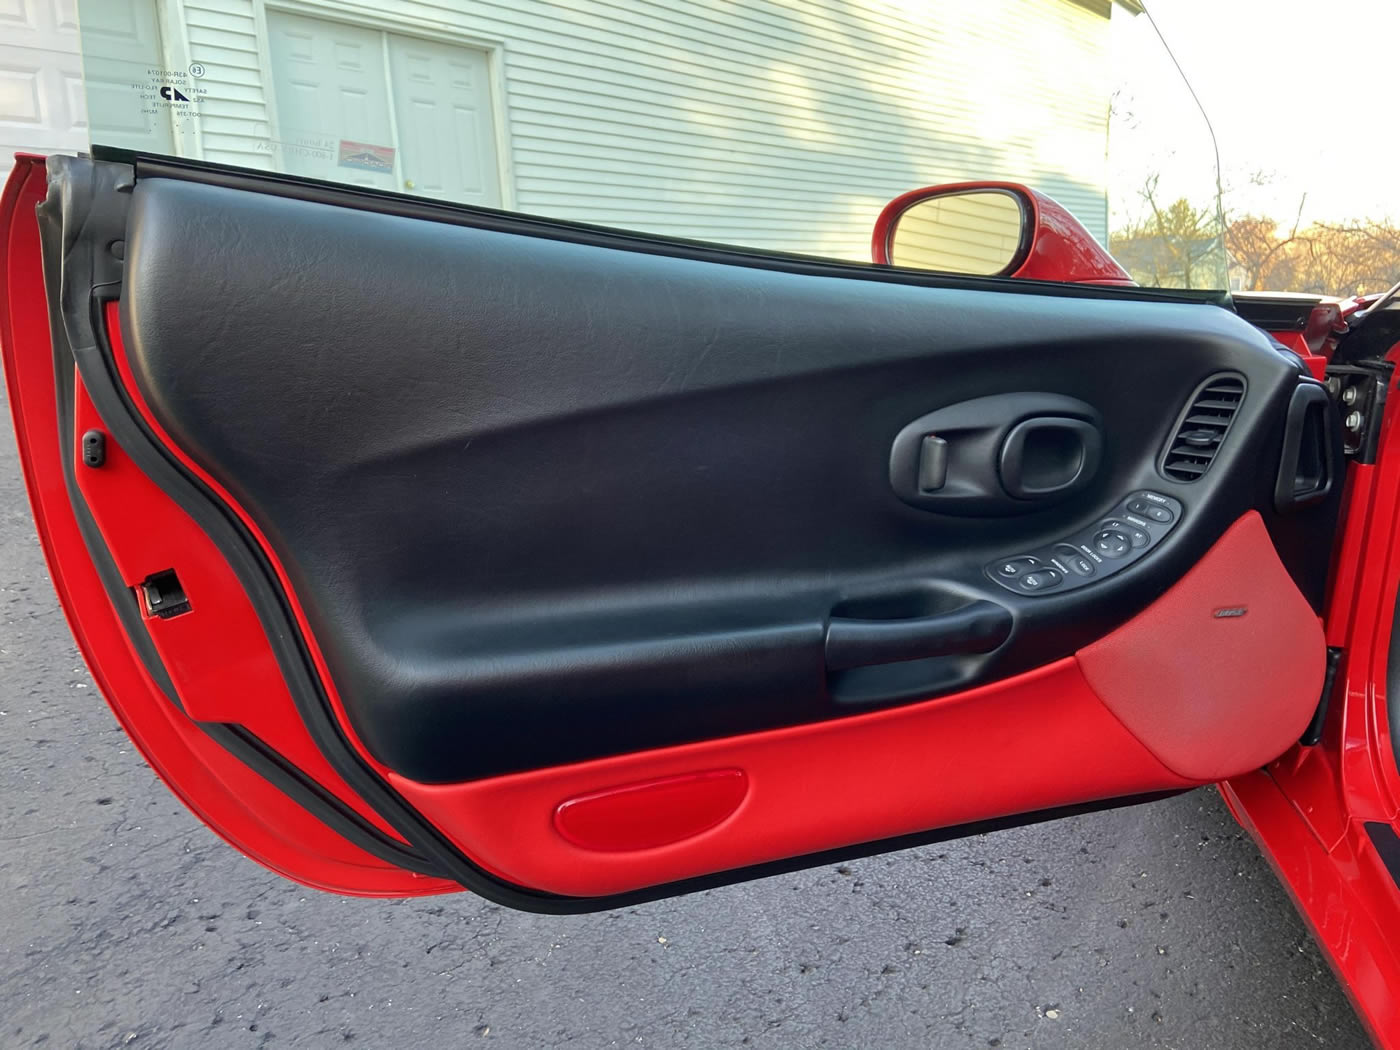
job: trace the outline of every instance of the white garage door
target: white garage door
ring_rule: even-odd
[[[488,206],[500,206],[501,194],[487,55],[482,51],[272,10],[267,14],[282,169],[290,173]]]
[[[0,176],[9,171],[16,150],[46,153],[83,151],[89,146],[89,121],[83,86],[83,63],[79,53],[78,0],[0,0]],[[89,91],[94,102],[93,122],[100,130],[97,139],[105,144],[171,152],[171,134],[165,115],[152,115],[129,103],[130,92],[102,91],[103,84],[129,81],[133,67],[145,70],[161,52],[153,0],[89,0],[82,5],[84,46],[88,53]]]

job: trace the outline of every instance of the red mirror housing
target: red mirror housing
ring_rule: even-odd
[[[1012,278],[1131,286],[1137,284],[1071,213],[1051,197],[1022,184],[992,181],[977,181],[925,187],[908,192],[888,202],[877,218],[872,237],[872,259],[877,264],[892,265],[890,247],[893,234],[900,218],[909,208],[931,198],[952,194],[991,190],[1009,192],[1020,199],[1031,224],[1029,249],[1018,267],[1005,275]]]

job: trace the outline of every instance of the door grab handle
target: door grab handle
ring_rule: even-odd
[[[924,617],[879,620],[832,618],[826,628],[825,657],[828,671],[842,671],[860,667],[960,654],[980,654],[990,652],[1005,642],[1012,632],[1013,618],[1009,610],[991,601],[976,600],[952,611]]]

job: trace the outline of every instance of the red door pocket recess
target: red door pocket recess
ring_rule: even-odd
[[[560,835],[575,846],[590,850],[614,852],[656,848],[691,838],[718,826],[736,811],[748,793],[748,777],[742,770],[731,768],[660,778],[574,797],[558,805],[553,820]]]

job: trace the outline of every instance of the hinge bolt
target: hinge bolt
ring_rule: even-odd
[[[1347,429],[1357,433],[1361,430],[1364,423],[1364,415],[1358,411],[1351,411],[1345,418],[1345,425]]]

